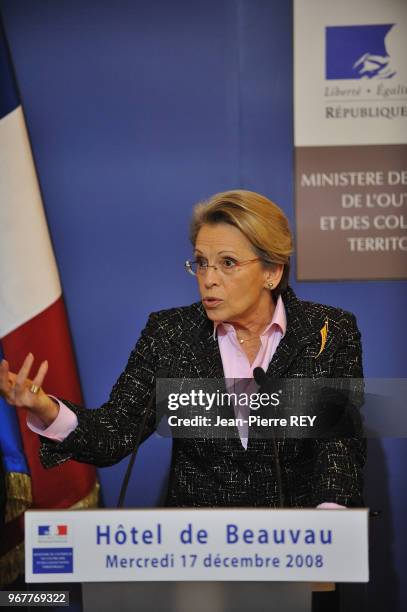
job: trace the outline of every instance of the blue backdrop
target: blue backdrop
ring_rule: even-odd
[[[68,311],[86,404],[95,408],[105,400],[141,330],[149,312],[198,300],[194,280],[183,271],[183,261],[189,256],[188,227],[191,208],[196,201],[221,190],[240,187],[262,192],[283,207],[294,229],[292,81],[292,4],[286,0],[119,0],[48,1],[2,0],[0,4],[12,53]],[[339,306],[355,312],[363,337],[365,374],[371,377],[402,377],[406,375],[406,343],[402,333],[407,304],[405,282],[296,283],[294,262],[291,284],[300,297]],[[397,610],[397,596],[405,597],[398,582],[407,569],[405,512],[407,497],[404,476],[407,463],[407,447],[403,439],[371,442],[367,473],[367,502],[384,513],[372,528],[372,579],[369,586],[371,611],[387,594],[388,609]],[[154,505],[158,501],[168,467],[169,442],[154,437],[144,445],[128,497],[128,505]],[[114,505],[127,460],[100,472],[106,504]]]

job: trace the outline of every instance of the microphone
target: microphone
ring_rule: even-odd
[[[285,505],[284,495],[282,483],[281,466],[279,460],[277,445],[275,437],[274,429],[272,428],[272,433],[271,437],[273,449],[274,466],[275,470],[277,484],[278,498],[278,504],[280,508],[283,508]],[[261,389],[267,386],[270,380],[265,371],[261,367],[257,367],[253,369],[253,374],[255,381]]]
[[[256,367],[253,371],[253,375],[255,380],[257,384],[261,387],[267,384],[268,380],[268,377],[264,370],[260,367]]]
[[[117,504],[117,508],[122,508],[124,504],[126,494],[131,475],[135,462],[138,450],[141,443],[141,439],[148,416],[156,400],[156,387],[155,385],[147,403],[145,410],[138,432],[134,449],[132,452],[122,484]],[[157,370],[156,378],[167,378],[170,368],[169,366],[165,367],[162,367]]]

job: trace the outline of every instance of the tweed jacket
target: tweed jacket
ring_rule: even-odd
[[[213,335],[213,324],[207,317],[200,301],[189,306],[179,307],[152,313],[137,343],[131,353],[126,367],[114,386],[108,401],[97,410],[89,410],[63,400],[77,414],[78,426],[61,444],[41,437],[40,459],[47,469],[69,459],[101,466],[109,466],[121,460],[133,450],[143,413],[154,388],[156,373],[162,367],[170,368],[169,376],[173,378],[223,378],[223,368],[217,340]],[[238,439],[174,439],[166,506],[276,506],[278,502],[278,488],[274,472],[273,449],[270,441],[250,438],[246,451]],[[289,287],[282,295],[287,315],[287,329],[268,367],[267,374],[271,377],[304,377],[363,378],[360,337],[354,315],[341,309],[299,300]],[[351,506],[362,505],[362,471],[365,460],[365,440],[358,436],[344,439],[286,439],[277,441],[286,506],[295,507],[313,507],[325,501]],[[153,407],[145,425],[144,438],[154,431],[156,420]],[[321,330],[327,320],[329,331],[324,349],[321,353]]]

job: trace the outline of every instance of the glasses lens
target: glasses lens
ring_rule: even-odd
[[[197,269],[196,262],[189,260],[188,259],[185,263],[185,268],[188,273],[195,276],[197,272]]]

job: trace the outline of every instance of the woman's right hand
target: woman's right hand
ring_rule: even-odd
[[[59,409],[58,404],[47,395],[41,388],[48,369],[48,362],[44,360],[41,364],[36,375],[32,380],[28,378],[29,373],[34,361],[33,353],[29,353],[25,359],[20,370],[17,374],[10,372],[8,363],[4,358],[0,364],[0,395],[4,397],[7,402],[12,405],[25,408],[28,412],[37,417],[48,427],[58,415]],[[33,384],[40,389],[37,392],[29,391]]]

